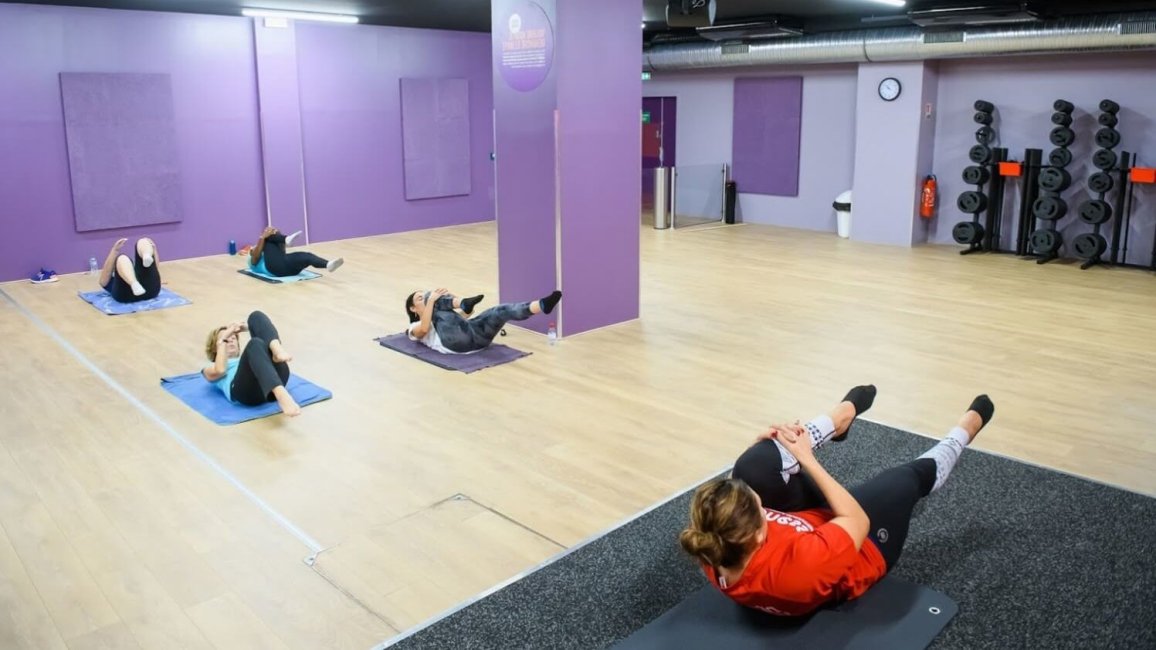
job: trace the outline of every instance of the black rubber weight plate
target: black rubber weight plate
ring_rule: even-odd
[[[1070,173],[1064,169],[1056,167],[1048,167],[1041,170],[1039,177],[1039,184],[1041,189],[1051,192],[1060,192],[1070,187],[1071,179]]]
[[[980,224],[968,221],[958,223],[953,227],[952,234],[953,238],[957,243],[969,245],[978,242],[983,236],[983,229]]]
[[[1120,108],[1119,104],[1111,100],[1102,100],[1099,105],[1100,110],[1106,113],[1115,114],[1119,112]]]
[[[1062,243],[1062,238],[1059,233],[1053,230],[1045,229],[1040,229],[1031,234],[1031,242],[1033,250],[1038,254],[1043,255],[1050,255],[1056,253],[1059,249]]]
[[[963,170],[962,177],[965,183],[973,185],[981,185],[987,182],[990,178],[990,174],[987,168],[978,166],[968,166]]]
[[[976,123],[984,125],[990,125],[993,121],[993,117],[991,113],[981,112],[975,113],[973,118]]]
[[[1114,181],[1110,174],[1102,171],[1096,173],[1089,177],[1088,184],[1088,189],[1093,192],[1102,194],[1111,191],[1114,185]]]
[[[986,209],[988,203],[988,199],[986,195],[976,191],[965,191],[959,197],[957,201],[957,206],[963,213],[974,214],[981,212]]]
[[[1102,126],[1111,128],[1117,126],[1119,119],[1115,114],[1109,113],[1101,113],[1098,118],[1098,123]]]
[[[1093,259],[1098,257],[1103,254],[1107,247],[1107,241],[1103,236],[1093,233],[1085,233],[1076,237],[1073,241],[1073,249],[1078,257],[1084,259]]]
[[[980,164],[985,164],[990,160],[991,154],[991,150],[988,146],[980,144],[976,144],[969,151],[969,158],[973,163]]]
[[[1058,112],[1072,113],[1074,110],[1074,106],[1072,103],[1065,100],[1056,100],[1053,105],[1053,109]]]
[[[1121,142],[1120,133],[1114,129],[1110,128],[1105,128],[1098,130],[1095,136],[1095,141],[1096,145],[1104,149],[1113,149]]]
[[[1058,197],[1052,196],[1045,196],[1037,199],[1033,204],[1033,213],[1038,219],[1045,220],[1058,220],[1067,214],[1067,203]]]
[[[990,113],[995,110],[995,106],[990,102],[983,100],[976,100],[973,107],[976,111],[981,112],[985,112]]]
[[[1061,147],[1062,148],[1057,148],[1050,152],[1049,157],[1049,163],[1055,167],[1066,167],[1071,163],[1073,155],[1069,149]]]
[[[977,143],[985,145],[989,144],[995,139],[995,132],[993,128],[989,126],[981,126],[976,132],[975,136]]]
[[[1072,122],[1072,116],[1068,113],[1060,113],[1058,112],[1053,114],[1051,119],[1053,124],[1060,126],[1069,126]]]
[[[1075,140],[1075,134],[1073,130],[1067,127],[1057,127],[1050,132],[1050,142],[1057,147],[1066,147],[1072,144]]]
[[[1093,225],[1098,225],[1106,222],[1112,217],[1112,208],[1107,202],[1100,200],[1092,200],[1086,202],[1081,205],[1078,216],[1081,221]]]
[[[1116,165],[1117,157],[1113,151],[1105,149],[1101,149],[1093,154],[1093,165],[1100,170],[1107,170],[1111,169]]]

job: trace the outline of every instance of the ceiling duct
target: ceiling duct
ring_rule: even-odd
[[[877,29],[813,34],[792,38],[750,43],[743,53],[732,48],[725,54],[722,44],[704,41],[685,43],[655,44],[643,52],[643,68],[655,71],[760,66],[924,60],[1069,52],[1101,52],[1156,49],[1156,34],[1150,28],[1156,20],[1156,13],[1133,13],[1073,17],[1025,24],[1011,24],[963,28],[950,38],[939,38],[916,27]]]
[[[1015,23],[1034,22],[1040,19],[1039,15],[1029,9],[1025,2],[1013,5],[976,5],[915,10],[908,12],[907,17],[913,23],[923,28],[972,26]]]

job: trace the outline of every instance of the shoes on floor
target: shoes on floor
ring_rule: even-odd
[[[31,276],[30,281],[35,284],[40,284],[56,282],[59,280],[55,271],[53,270],[41,268],[37,273]]]

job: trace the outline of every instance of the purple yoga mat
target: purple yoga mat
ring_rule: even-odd
[[[420,343],[412,341],[404,332],[373,339],[383,346],[448,370],[457,370],[468,373],[513,361],[532,354],[499,344],[493,344],[481,351],[469,354],[447,354],[436,351]]]

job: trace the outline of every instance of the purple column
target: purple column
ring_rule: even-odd
[[[639,299],[640,118],[641,82],[636,56],[641,45],[641,3],[636,0],[595,0],[555,4],[555,0],[496,0],[492,1],[500,289],[502,300],[520,300],[542,296],[557,286],[566,293],[560,312],[528,321],[529,328],[542,332],[551,320],[557,322],[560,334],[574,334],[637,318]]]
[[[934,124],[925,126],[923,112],[925,100],[934,96],[934,91],[925,89],[925,84],[935,85],[935,75],[926,73],[927,62],[864,64],[859,67],[856,118],[855,168],[852,207],[852,239],[877,243],[908,246],[921,238],[915,228],[925,228],[916,221],[923,172],[931,166],[927,159],[933,148],[923,142],[934,137]],[[893,101],[883,101],[878,92],[880,82],[888,78],[898,79],[902,87],[900,96]]]
[[[305,201],[304,169],[295,26],[292,21],[254,19],[254,27],[263,166],[269,223],[285,233],[304,230],[304,244],[310,241]]]

